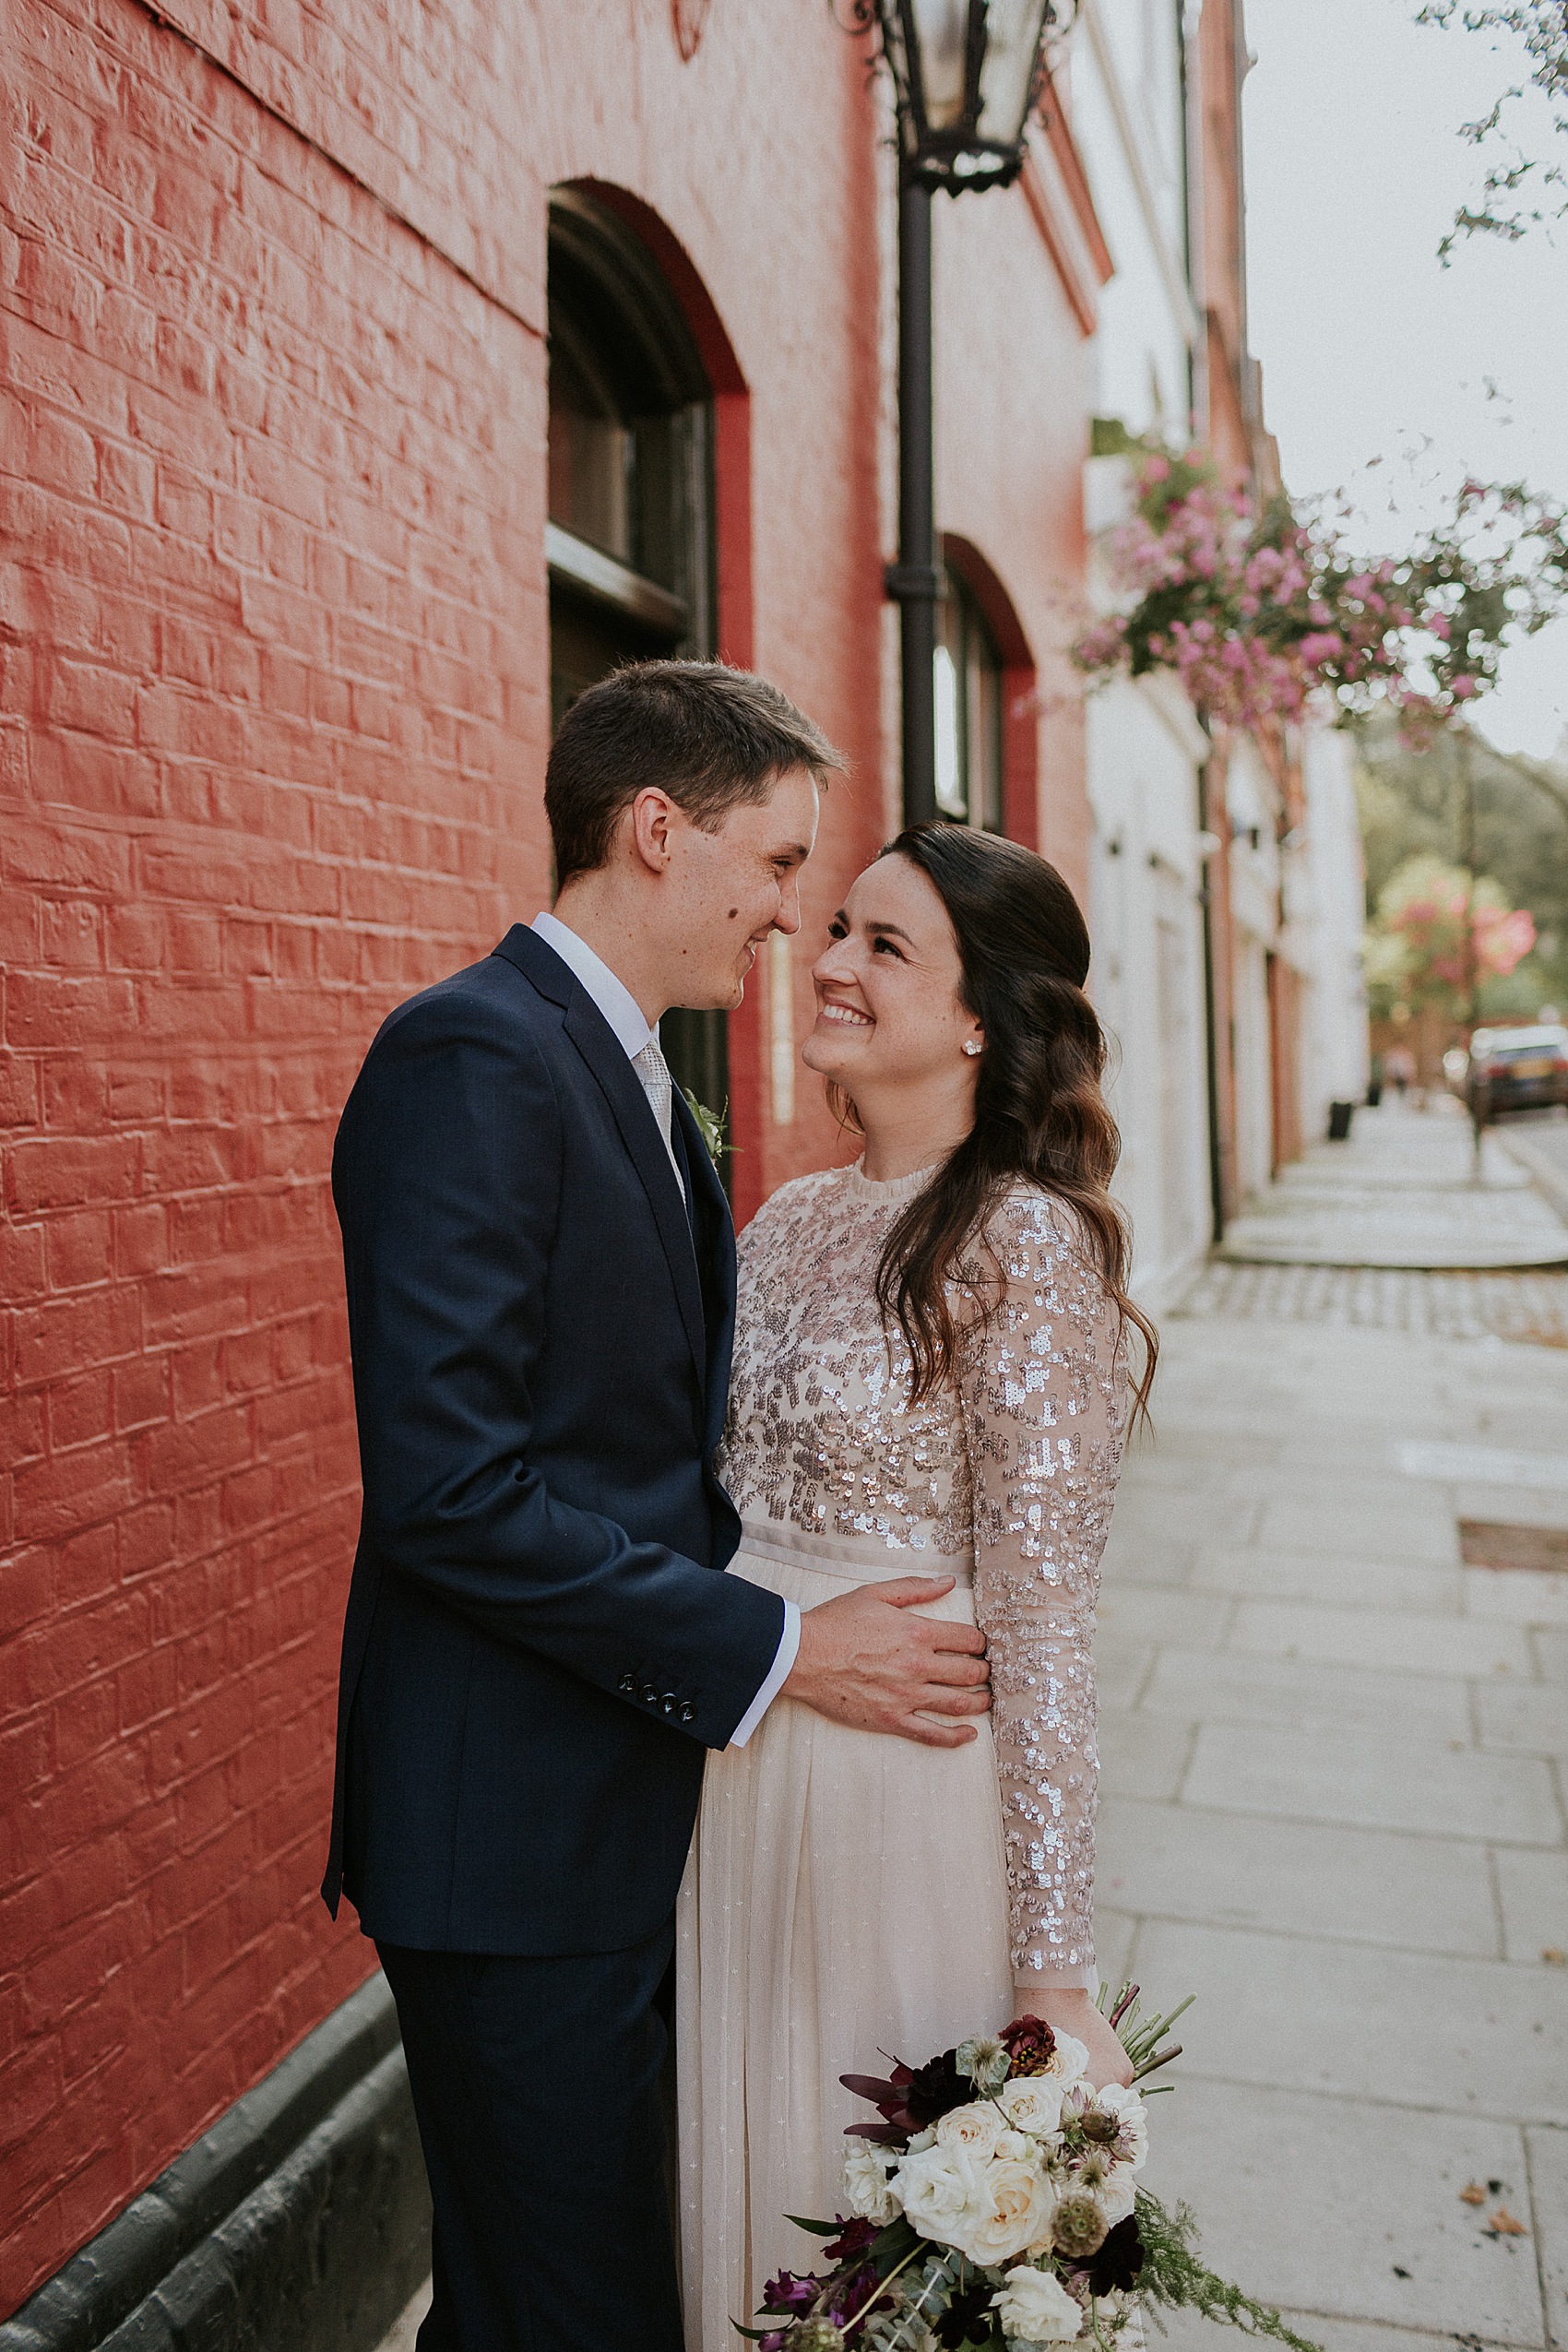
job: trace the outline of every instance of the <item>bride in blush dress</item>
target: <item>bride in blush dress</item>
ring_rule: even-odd
[[[731,2352],[773,2273],[813,2266],[813,2245],[785,2216],[845,2211],[843,2126],[866,2112],[838,2084],[844,2071],[885,2073],[884,2054],[915,2061],[1029,2012],[1086,2045],[1095,2083],[1130,2081],[1126,2054],[1097,2009],[1092,1924],[1096,1778],[1093,1613],[1130,1407],[1128,1325],[1142,1336],[1141,1404],[1153,1371],[1155,1334],[1126,1296],[1127,1238],[1106,1189],[1119,1142],[1099,1089],[1106,1045],[1084,986],[1090,947],[1077,904],[1053,868],[1023,848],[956,825],[910,828],[854,882],[814,974],[818,1016],[803,1052],[865,1142],[861,1160],[785,1184],[742,1237],[736,1348],[722,1473],[745,1522],[737,1572],[808,1610],[852,1586],[924,1573],[956,1579],[928,1614],[980,1624],[988,1644],[993,1712],[931,1746],[830,1720],[783,1696],[746,1746],[711,1756],[679,1909],[677,2016],[684,2292],[688,2352]]]

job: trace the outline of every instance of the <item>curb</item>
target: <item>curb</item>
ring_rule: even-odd
[[[1529,1174],[1538,1189],[1555,1211],[1568,1223],[1568,1178],[1554,1161],[1524,1136],[1501,1132],[1494,1126],[1491,1130],[1506,1152]]]
[[[0,2352],[374,2352],[429,2270],[429,2201],[392,1996],[378,1972],[30,2298],[0,2330]]]

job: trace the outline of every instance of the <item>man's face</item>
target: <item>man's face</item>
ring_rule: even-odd
[[[809,770],[799,768],[781,773],[766,801],[734,807],[716,830],[705,830],[675,810],[671,820],[662,944],[670,956],[665,977],[671,1004],[700,1009],[733,1009],[741,1004],[745,981],[770,931],[794,934],[800,928],[799,875],[816,838],[820,810],[817,784]]]

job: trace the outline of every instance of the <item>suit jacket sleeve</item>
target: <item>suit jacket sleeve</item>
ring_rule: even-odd
[[[497,1639],[521,1645],[636,1705],[647,1683],[677,1697],[676,1726],[710,1748],[725,1746],[774,1662],[784,1614],[778,1598],[649,1541],[634,1541],[615,1520],[563,1502],[530,1460],[535,1375],[543,1335],[548,1264],[563,1189],[562,1116],[545,1058],[525,1030],[480,998],[420,999],[376,1040],[342,1119],[332,1180],[344,1241],[364,1500],[364,1536],[385,1564],[424,1586]]]

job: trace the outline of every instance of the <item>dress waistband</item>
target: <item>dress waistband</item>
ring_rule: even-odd
[[[742,1522],[742,1548],[765,1558],[860,1584],[917,1576],[953,1576],[960,1587],[973,1586],[973,1562],[970,1556],[950,1556],[903,1547],[894,1550],[875,1536],[822,1536],[787,1523],[759,1522],[746,1517]]]

